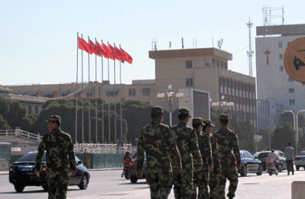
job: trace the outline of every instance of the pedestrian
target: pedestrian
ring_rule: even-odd
[[[206,126],[203,122],[203,118],[197,117],[192,119],[192,125],[196,133],[198,141],[198,145],[201,153],[203,165],[202,166],[202,170],[198,171],[194,168],[193,174],[194,172],[193,192],[192,199],[196,199],[197,197],[197,192],[196,190],[198,186],[198,199],[209,199],[208,187],[209,183],[209,173],[214,171],[213,170],[213,162],[212,151],[209,134],[206,131]],[[194,164],[195,168],[199,165]]]
[[[287,147],[285,149],[285,153],[287,165],[287,172],[289,176],[290,174],[290,170],[292,173],[293,176],[294,174],[294,169],[293,165],[294,155],[294,150],[292,146],[291,148],[291,142],[289,142]]]
[[[179,109],[178,120],[179,118],[180,123],[172,128],[173,135],[177,144],[181,156],[182,162],[182,173],[180,174],[174,173],[173,181],[174,187],[174,191],[175,199],[190,199],[193,194],[193,162],[196,166],[196,170],[200,171],[202,167],[202,159],[198,145],[197,137],[195,131],[191,128],[187,126],[190,117],[188,109]]]
[[[221,171],[221,167],[218,149],[217,139],[213,136],[213,128],[215,125],[210,121],[212,120],[203,120],[204,125],[205,123],[206,132],[209,134],[211,143],[213,160],[214,168],[213,172],[210,173],[209,183],[210,191],[210,199],[218,199],[219,197],[219,179]]]
[[[85,148],[83,156],[83,165],[87,167],[88,169],[88,162],[87,151]]]
[[[241,161],[239,147],[237,134],[227,127],[229,120],[229,116],[225,114],[221,114],[219,118],[220,126],[221,128],[215,132],[214,136],[218,142],[220,162],[222,169],[219,178],[219,199],[225,199],[225,190],[226,180],[228,179],[230,183],[229,187],[229,191],[227,195],[228,199],[233,199],[235,196],[235,192],[237,188],[238,182],[238,173],[237,169],[241,169]]]
[[[49,119],[47,120],[49,133],[44,136],[42,141],[39,146],[35,165],[35,174],[40,178],[41,160],[45,150],[46,152],[47,174],[47,181],[49,189],[48,192],[48,199],[65,199],[69,180],[68,174],[67,170],[69,169],[68,164],[69,164],[71,172],[71,176],[74,176],[76,173],[76,166],[74,153],[73,148],[73,143],[70,135],[62,131],[60,127],[61,125],[61,117],[56,115],[51,115]]]
[[[278,165],[279,158],[277,154],[275,152],[273,148],[270,153],[269,153],[267,157],[268,159],[273,161],[274,165],[274,170],[276,175],[278,175],[277,167]]]
[[[124,164],[123,172],[121,176],[122,178],[125,174],[125,178],[127,175],[127,178],[129,178],[129,174],[128,170],[129,172],[129,167],[130,163],[132,160],[130,153],[130,152],[127,151],[124,155],[123,160],[123,166]]]
[[[151,108],[151,114],[152,122],[143,128],[141,132],[141,135],[138,141],[137,156],[137,163],[136,167],[137,171],[137,176],[140,177],[142,176],[142,168],[144,160],[144,151],[147,155],[147,170],[146,179],[150,187],[151,199],[167,199],[172,187],[172,172],[177,173],[181,173],[181,157],[173,136],[169,127],[162,123],[164,114],[161,107],[156,106]]]

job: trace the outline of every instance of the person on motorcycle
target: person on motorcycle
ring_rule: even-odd
[[[126,152],[123,158],[123,166],[124,164],[123,172],[121,176],[122,177],[125,175],[123,174],[127,175],[128,173],[129,165],[132,160],[130,153],[131,152]]]
[[[269,153],[267,157],[271,160],[273,160],[275,165],[275,170],[276,176],[278,174],[277,167],[279,158],[277,154],[274,153],[274,149],[272,149],[270,153]]]

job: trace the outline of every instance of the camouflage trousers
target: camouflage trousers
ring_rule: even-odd
[[[209,181],[209,173],[207,169],[202,169],[204,170],[200,171],[195,170],[194,173],[193,190],[193,194],[191,198],[192,199],[196,199],[197,193],[197,186],[198,188],[198,199],[209,199],[208,187]]]
[[[169,173],[147,173],[146,179],[150,187],[151,199],[167,199],[170,193],[172,186],[172,174],[168,172]]]
[[[210,174],[209,184],[210,190],[210,199],[218,199],[219,197],[219,177],[213,172],[211,173]]]
[[[235,165],[229,165],[231,166],[226,166],[222,167],[222,171],[219,178],[219,198],[221,199],[225,199],[225,192],[226,180],[228,179],[230,183],[229,186],[229,191],[227,195],[228,196],[233,197],[235,196],[235,192],[237,188],[238,182],[238,174],[237,169]]]
[[[189,170],[183,170],[181,174],[174,174],[173,180],[174,188],[174,193],[175,199],[189,199],[192,197],[193,191],[193,175],[192,170],[188,171]]]
[[[49,189],[48,192],[48,199],[66,199],[66,194],[69,182],[69,179],[68,174],[65,170],[61,171],[53,171],[49,169],[48,168],[47,175],[47,181]]]

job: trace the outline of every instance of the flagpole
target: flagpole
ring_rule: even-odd
[[[101,94],[102,98],[102,141],[103,145],[105,143],[104,136],[104,104],[103,93],[104,89],[103,74],[103,54],[101,57],[101,66],[102,70],[101,68],[102,83],[102,90]],[[101,40],[101,44],[103,44],[103,40]]]
[[[122,119],[123,121],[122,112],[122,100],[123,102],[122,97],[123,89],[121,92],[120,108],[120,116],[121,120],[120,122],[121,130],[120,128],[121,132],[120,131],[121,135],[121,142],[123,145],[123,137],[122,139],[123,135],[122,137],[123,131],[123,126]],[[120,62],[120,83],[122,89],[122,78],[121,67],[122,59]],[[118,46],[121,48],[121,45]]]
[[[116,103],[115,101],[114,108],[114,132],[115,136],[114,143],[117,143],[117,138],[116,140],[117,135],[117,131],[116,126],[117,128],[116,123]],[[114,90],[115,92],[116,84],[116,71],[115,58],[114,60]],[[115,47],[115,42],[114,45]]]
[[[76,98],[75,113],[75,144],[77,144],[77,121],[78,117],[77,116],[78,100],[78,96],[76,94]],[[76,64],[76,92],[78,89],[78,47],[79,49],[78,42],[79,44],[78,40],[79,34],[77,31],[77,49]]]
[[[91,105],[91,90],[90,75],[90,53],[88,53],[88,75],[89,91],[89,100],[88,107],[89,105],[88,118],[88,122],[89,134],[88,143],[91,143],[91,117],[90,119],[91,115],[91,111],[90,113]],[[90,39],[88,35],[88,44],[90,41]]]
[[[84,143],[84,101],[82,98],[82,143]],[[82,89],[83,87],[83,51],[81,51],[81,61],[82,65],[81,63],[82,67]],[[83,33],[81,36],[83,40]]]
[[[109,139],[108,137],[109,141],[109,145],[110,143],[110,135],[111,137],[110,132],[111,128],[110,127],[110,100],[108,103],[108,129]],[[109,58],[108,61],[108,76],[109,86],[110,84],[110,71],[109,62]],[[109,46],[109,42],[107,42],[108,44]]]
[[[96,115],[95,113],[96,119],[96,124],[95,122],[96,131],[96,143],[98,143],[98,138],[97,134],[98,135],[97,131],[98,133],[97,118],[97,91],[98,93],[97,86],[98,88],[97,81],[97,55],[95,55],[95,80],[96,84],[95,89],[95,109]],[[95,40],[96,42],[96,37]]]

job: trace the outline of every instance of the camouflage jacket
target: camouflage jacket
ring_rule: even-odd
[[[180,122],[180,123],[172,128],[173,135],[177,144],[179,150],[181,155],[182,161],[182,169],[188,171],[194,170],[193,169],[193,164],[197,166],[202,166],[202,159],[198,145],[198,142],[196,134],[194,130],[186,125],[184,122]]]
[[[203,166],[206,170],[207,169],[211,166],[213,167],[212,147],[211,146],[209,135],[208,133],[204,132],[199,132],[201,133],[196,132],[196,133],[198,140],[198,144],[201,154],[203,162]],[[198,165],[195,165],[195,167],[198,167]]]
[[[221,170],[221,166],[220,161],[218,149],[217,139],[213,136],[211,137],[210,138],[212,148],[212,152],[214,167],[214,173],[216,174],[220,174]]]
[[[216,132],[215,132],[213,136],[217,139],[218,143],[219,154],[221,166],[223,167],[235,165],[235,160],[237,164],[236,166],[239,166],[241,161],[239,148],[238,139],[236,133],[235,133],[227,127],[223,127]],[[233,154],[232,152],[233,149]]]
[[[181,169],[181,157],[176,144],[169,127],[166,125],[156,121],[152,121],[151,123],[142,129],[140,138],[138,142],[137,157],[137,170],[138,172],[142,170],[144,159],[144,152],[146,152],[147,158],[147,166],[148,164],[147,172],[152,173],[167,172],[171,172],[171,163],[174,169]]]
[[[46,156],[47,168],[53,170],[53,171],[67,169],[68,167],[68,163],[70,163],[70,169],[72,170],[76,170],[75,155],[74,157],[73,144],[70,135],[64,132],[59,128],[55,129],[52,129],[54,130],[50,133],[46,134],[43,138],[43,139],[38,148],[38,153],[36,158],[36,162],[35,169],[39,171],[41,167],[41,159],[44,153],[45,150],[46,152]],[[66,157],[69,156],[69,158]]]

